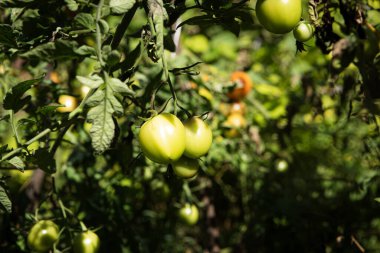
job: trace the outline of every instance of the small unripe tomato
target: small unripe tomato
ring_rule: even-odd
[[[29,247],[32,251],[39,252],[46,252],[53,247],[54,243],[57,241],[59,234],[59,228],[53,221],[49,220],[41,220],[36,223],[30,230],[27,238],[27,242]]]
[[[212,136],[212,132],[210,127],[203,120],[198,117],[192,117],[184,122],[185,132],[185,149],[184,153],[187,157],[192,158],[198,158],[206,154],[209,150],[211,146],[213,137]]]
[[[232,104],[229,111],[230,114],[236,113],[243,114],[241,115],[245,114],[246,110],[246,106],[244,102],[240,101],[241,102],[236,102],[232,103]]]
[[[293,30],[293,34],[295,39],[300,42],[305,42],[311,39],[314,33],[314,29],[313,25],[305,21],[300,21]]]
[[[75,97],[68,95],[60,95],[58,99],[59,104],[61,104],[65,106],[63,107],[58,107],[57,110],[59,112],[63,112],[61,113],[68,112],[72,112],[77,106],[77,101]]]
[[[172,163],[172,167],[174,172],[178,177],[185,178],[190,178],[194,177],[197,173],[199,168],[199,164],[197,159],[193,159],[182,156],[178,161]]]
[[[179,216],[181,220],[185,223],[189,225],[193,225],[197,223],[199,218],[199,213],[198,209],[194,204],[186,203],[179,211]]]
[[[96,233],[93,232],[89,230],[79,234],[75,237],[73,247],[74,253],[97,253],[100,245],[100,241],[99,238]]]
[[[256,9],[257,18],[264,28],[273,33],[278,34],[284,34],[290,32],[297,24],[300,21],[302,13],[302,0],[257,0],[255,11]]]
[[[288,168],[288,162],[286,160],[280,159],[281,160],[277,160],[275,164],[276,168],[277,171],[280,172],[285,172]]]
[[[155,162],[162,164],[168,164],[177,160],[181,157],[185,149],[185,129],[182,123],[175,115],[168,113],[163,113],[153,117],[142,125],[138,137],[142,151],[146,157]]]

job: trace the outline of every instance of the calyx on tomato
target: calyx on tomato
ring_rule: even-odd
[[[185,129],[182,123],[175,115],[168,113],[163,113],[153,117],[142,125],[138,137],[142,151],[146,157],[155,162],[163,164],[168,164],[179,159],[185,151]]]
[[[197,117],[192,117],[184,122],[185,132],[185,149],[184,153],[187,157],[192,158],[198,158],[206,154],[209,150],[211,146],[213,137],[212,136],[212,132],[210,127],[201,118]]]
[[[300,21],[302,13],[302,0],[257,0],[255,11],[256,9],[257,18],[264,28],[273,33],[278,34],[282,34],[290,32],[297,24]]]

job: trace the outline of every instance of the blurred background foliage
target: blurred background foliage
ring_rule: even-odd
[[[118,120],[117,136],[110,150],[99,156],[93,154],[88,122],[79,117],[66,133],[55,155],[56,172],[45,176],[41,189],[35,190],[36,169],[40,166],[32,156],[37,150],[45,147],[59,135],[54,132],[48,137],[27,147],[27,167],[24,173],[14,170],[2,172],[13,203],[13,213],[0,215],[0,247],[2,252],[29,252],[24,241],[32,222],[31,216],[38,207],[40,217],[54,220],[68,231],[61,234],[58,249],[70,249],[71,233],[81,230],[77,220],[81,220],[91,228],[99,228],[97,233],[101,239],[101,252],[327,252],[378,252],[380,248],[380,223],[379,182],[380,150],[378,100],[367,100],[362,87],[361,54],[336,71],[333,52],[322,53],[315,38],[305,43],[306,52],[297,52],[296,42],[291,33],[284,35],[274,35],[262,29],[251,10],[253,22],[242,22],[238,37],[223,25],[213,24],[184,25],[178,30],[180,41],[175,51],[164,51],[170,69],[181,68],[201,62],[184,75],[172,75],[179,101],[183,107],[197,115],[207,112],[207,121],[213,129],[214,141],[208,155],[201,160],[201,170],[196,178],[187,181],[176,177],[171,169],[151,162],[143,157],[136,137],[149,101],[144,96],[147,87],[158,80],[162,68],[144,55],[129,81],[136,92],[138,102],[124,100],[125,112]],[[89,57],[45,59],[40,55],[21,58],[4,51],[0,53],[0,94],[3,99],[5,92],[19,82],[47,74],[41,83],[28,91],[32,99],[16,116],[19,139],[28,140],[47,127],[55,126],[66,119],[66,115],[47,110],[41,113],[40,108],[56,104],[60,95],[69,94],[80,100],[84,97],[81,84],[75,79],[76,75],[87,76],[99,67],[99,62]],[[147,23],[144,9],[139,8],[128,28],[119,50],[126,59],[140,42],[141,27]],[[227,95],[232,86],[231,75],[236,71],[246,72],[253,84],[253,88],[238,106]],[[193,227],[180,222],[178,209],[188,201],[195,203],[201,212],[199,222]],[[350,32],[337,7],[332,28],[340,38],[367,41]],[[1,150],[17,147],[9,121],[3,119],[0,123]],[[378,29],[380,22],[378,1],[354,1],[363,4],[368,22]],[[87,33],[74,39],[80,45],[96,46],[95,34]],[[155,105],[159,108],[171,95],[169,87],[162,87],[156,96]],[[75,13],[66,9],[58,14],[50,13],[65,27]],[[109,15],[106,19],[112,34],[121,20],[121,16]],[[186,12],[176,24],[200,14],[199,9],[194,8]],[[75,214],[62,217],[60,201]],[[13,9],[0,9],[3,23]],[[30,13],[26,17],[40,20],[50,17]],[[237,118],[232,125],[228,120],[232,113]],[[303,17],[307,17],[307,1],[305,5]],[[173,111],[170,101],[165,111]],[[253,8],[255,0],[246,6]],[[41,33],[34,28],[28,32]],[[184,118],[185,114],[179,111],[179,117]],[[28,31],[24,20],[23,30]],[[188,6],[194,1],[185,1]],[[6,111],[0,108],[3,117]],[[34,34],[24,34],[33,38]],[[339,1],[327,1],[335,4]]]

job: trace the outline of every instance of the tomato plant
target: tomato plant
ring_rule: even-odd
[[[41,252],[46,252],[53,247],[54,243],[57,241],[59,234],[59,229],[58,227],[53,221],[49,220],[42,220],[33,225],[28,234],[27,241],[29,246],[32,251]]]
[[[100,240],[97,234],[89,230],[86,231],[79,234],[74,238],[73,249],[74,253],[97,253],[100,246]]]
[[[242,71],[237,71],[233,72],[230,79],[232,82],[236,83],[236,87],[231,91],[227,93],[227,95],[230,99],[235,100],[240,100],[244,98],[251,90],[253,85],[251,79],[248,74]]]
[[[155,162],[164,164],[168,164],[179,159],[185,150],[186,143],[185,138],[185,128],[180,120],[175,115],[167,113],[164,113],[157,115],[144,123],[141,128],[138,136],[141,148],[146,157]]]
[[[198,207],[193,204],[187,203],[179,209],[179,216],[181,220],[185,223],[189,225],[194,225],[198,222],[199,216],[199,212]]]
[[[172,167],[174,172],[178,177],[185,178],[190,178],[194,177],[197,173],[199,168],[199,164],[197,159],[194,159],[186,157],[182,157],[177,161],[172,163]]]
[[[282,34],[290,32],[297,24],[300,21],[302,12],[302,0],[286,0],[288,1],[280,0],[258,0],[256,4],[256,14],[258,19],[265,29],[273,33],[278,34]]]
[[[294,27],[293,31],[293,35],[296,40],[300,42],[305,42],[311,39],[314,33],[314,29],[313,25],[305,21],[301,21]]]
[[[212,130],[201,118],[197,117],[192,117],[184,122],[185,132],[185,148],[184,155],[190,158],[198,158],[206,154],[209,150],[211,146],[212,142]]]

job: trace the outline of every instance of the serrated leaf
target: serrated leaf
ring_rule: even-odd
[[[20,158],[16,156],[11,159],[7,161],[9,163],[15,167],[19,170],[23,172],[25,168],[25,164],[24,163]]]
[[[91,75],[93,76],[86,77],[80,76],[76,76],[77,80],[82,83],[82,84],[91,88],[94,89],[98,88],[98,87],[105,82],[103,80],[100,76],[96,75]]]
[[[97,154],[101,154],[109,148],[115,135],[115,123],[113,119],[113,115],[121,115],[123,112],[123,108],[122,104],[119,100],[119,93],[129,93],[130,91],[127,85],[117,79],[106,76],[105,78],[106,82],[104,86],[100,87],[88,100],[86,105],[92,108],[87,113],[87,120],[92,123],[92,127],[90,133],[92,140],[92,145]]]
[[[135,93],[128,87],[128,85],[124,83],[120,80],[116,78],[109,78],[108,81],[108,83],[113,91],[114,92],[124,94],[131,94]]]
[[[90,107],[94,107],[98,105],[103,102],[105,95],[105,94],[104,90],[100,89],[98,89],[95,93],[90,96],[86,102],[86,106]]]
[[[110,2],[109,4],[111,8],[111,11],[116,14],[121,14],[126,12],[132,8],[136,1],[137,0],[110,0]]]
[[[92,124],[91,128],[90,133],[92,140],[92,146],[97,154],[101,154],[108,149],[111,143],[115,133],[115,125],[112,116],[114,110],[109,99],[101,103],[97,106],[90,109],[88,113],[87,118]]]
[[[5,210],[7,213],[11,213],[12,209],[12,204],[10,200],[8,195],[2,185],[0,185],[0,205],[1,209]]]
[[[16,39],[15,35],[11,26],[6,24],[0,24],[0,45],[2,44],[9,47],[17,47]]]
[[[87,13],[79,13],[79,14],[75,16],[74,20],[75,24],[79,26],[79,27],[86,28],[91,30],[95,30],[96,29],[96,25],[94,17],[91,14]]]
[[[4,101],[3,107],[8,110],[12,110],[15,112],[19,111],[22,107],[28,103],[31,97],[29,96],[22,98],[22,97],[27,90],[28,90],[34,85],[41,82],[43,79],[43,77],[40,78],[24,81],[11,88],[6,94]]]

